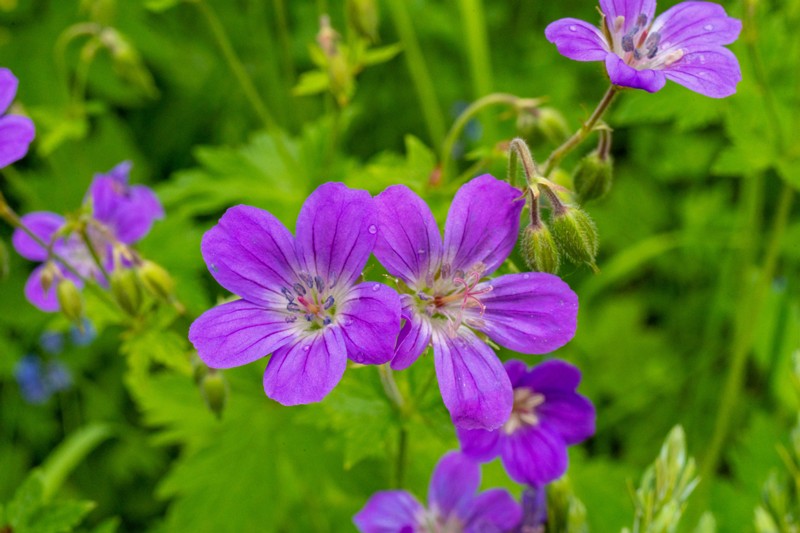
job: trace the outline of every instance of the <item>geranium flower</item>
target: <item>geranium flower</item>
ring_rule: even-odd
[[[515,360],[506,362],[505,367],[514,389],[514,407],[511,415],[502,427],[494,431],[457,429],[457,435],[461,443],[462,451],[471,458],[483,462],[490,461],[499,455],[508,474],[515,481],[536,487],[540,487],[559,478],[566,472],[568,460],[567,447],[580,442],[593,435],[595,430],[595,411],[591,401],[574,391],[580,382],[580,373],[578,369],[566,362],[554,359],[543,362],[529,370],[523,362]]]
[[[605,25],[600,29],[582,20],[567,18],[553,22],[545,30],[546,39],[555,44],[562,55],[577,61],[604,61],[611,82],[616,85],[646,90],[651,93],[660,90],[669,79],[698,93],[715,98],[725,97],[735,93],[737,83],[741,80],[741,71],[736,56],[724,47],[737,39],[741,29],[741,22],[728,16],[721,6],[708,2],[689,1],[678,4],[654,19],[656,0],[599,0]]]
[[[511,530],[521,519],[522,511],[519,505],[508,492],[502,489],[493,489],[476,494],[480,484],[480,470],[478,464],[458,452],[450,452],[439,461],[433,473],[428,492],[428,505],[427,509],[410,493],[400,490],[378,492],[372,496],[362,510],[354,516],[354,523],[361,533],[499,533]]]
[[[5,68],[0,68],[0,168],[6,167],[24,157],[35,135],[35,127],[30,119],[22,116],[5,114],[15,97],[18,86],[18,80],[11,71]]]
[[[128,266],[128,258],[115,256],[115,250],[122,252],[125,245],[134,243],[146,235],[155,220],[164,217],[163,208],[154,193],[144,185],[127,186],[130,163],[119,164],[107,174],[96,175],[84,201],[91,206],[91,216],[85,220],[87,234],[106,271],[111,272],[119,265]],[[16,229],[12,237],[13,244],[18,253],[27,259],[44,263],[31,273],[25,287],[26,298],[39,309],[50,312],[57,311],[59,307],[55,288],[57,279],[67,278],[80,288],[83,284],[82,278],[95,280],[103,286],[108,282],[93,257],[83,238],[75,232],[64,235],[59,234],[67,222],[63,216],[51,212],[32,212],[21,217],[22,223],[42,241],[50,246],[49,251],[20,229]],[[76,276],[60,262],[54,260],[54,254],[64,259],[81,277]],[[43,274],[50,280],[50,284],[41,282]]]
[[[296,238],[269,212],[243,205],[230,208],[202,240],[202,253],[212,275],[223,287],[243,298],[211,308],[191,325],[189,336],[201,359],[213,369],[240,366],[272,354],[264,375],[264,386],[267,396],[285,405],[305,404],[322,400],[341,379],[348,359],[364,364],[383,364],[391,359],[400,321],[400,302],[397,293],[388,286],[376,282],[358,283],[358,279],[374,246],[379,223],[373,200],[366,191],[352,190],[339,183],[328,183],[315,190],[303,205],[296,224]]]
[[[547,353],[565,344],[574,334],[577,322],[577,296],[556,276],[540,273],[509,274],[483,281],[503,263],[514,247],[518,235],[520,214],[524,204],[519,190],[489,175],[482,175],[462,186],[453,200],[446,224],[443,241],[429,207],[407,187],[400,185],[390,187],[376,197],[380,227],[374,254],[388,271],[406,283],[410,293],[402,296],[405,323],[399,335],[392,367],[398,370],[409,367],[429,345],[433,344],[436,372],[443,399],[455,424],[461,427],[491,429],[501,426],[511,413],[513,398],[510,381],[495,353],[477,334],[484,334],[502,346],[526,354]]]

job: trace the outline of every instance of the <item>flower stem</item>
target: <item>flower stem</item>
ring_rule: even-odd
[[[91,257],[106,280],[110,280],[109,274],[104,265],[94,245],[91,240],[86,227],[82,227],[80,231],[80,236],[90,253]]]
[[[748,355],[752,346],[756,331],[757,321],[753,320],[753,316],[758,316],[763,305],[771,282],[775,274],[782,241],[788,222],[794,200],[794,192],[791,186],[784,183],[771,230],[760,274],[752,290],[744,295],[738,307],[731,361],[714,427],[712,438],[705,456],[700,476],[707,479],[714,473],[721,457],[722,450],[727,439],[735,409],[738,402]]]
[[[381,383],[387,396],[392,403],[400,419],[400,426],[398,431],[397,455],[395,460],[394,485],[397,489],[403,487],[408,456],[407,449],[407,445],[408,431],[405,425],[407,414],[407,406],[406,402],[398,388],[391,369],[388,363],[378,367]]]
[[[389,0],[389,5],[396,28],[404,49],[406,62],[420,102],[430,138],[434,146],[441,146],[445,135],[445,119],[437,98],[434,85],[418,41],[411,16],[408,11],[408,0]]]
[[[552,152],[544,164],[543,176],[547,177],[564,157],[568,154],[575,148],[582,143],[609,107],[619,90],[617,86],[611,85],[591,115],[572,136]]]
[[[515,186],[518,160],[522,162],[522,166],[525,173],[527,186],[530,187],[533,185],[535,179],[539,174],[537,166],[527,145],[523,139],[517,137],[510,142],[509,149],[509,155],[508,178],[512,186]]]
[[[453,172],[452,165],[453,167],[452,157],[453,149],[463,130],[472,118],[480,112],[488,107],[500,104],[512,106],[516,106],[521,99],[513,94],[503,93],[493,93],[480,98],[468,106],[459,116],[453,124],[446,136],[442,144],[441,160],[442,168],[442,183],[446,182]]]
[[[222,52],[226,62],[236,78],[246,98],[272,137],[280,157],[290,171],[299,171],[297,161],[293,158],[286,144],[279,126],[259,94],[253,82],[236,53],[223,25],[215,11],[203,0],[192,0],[205,19],[217,44]]]

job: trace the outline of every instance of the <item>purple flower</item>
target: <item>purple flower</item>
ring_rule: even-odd
[[[35,135],[34,125],[30,119],[22,116],[5,114],[15,97],[18,86],[18,81],[11,71],[5,68],[0,68],[0,168],[6,167],[24,157]]]
[[[544,487],[528,487],[523,492],[521,497],[522,511],[522,517],[520,522],[513,531],[516,533],[544,533],[547,520],[547,494]]]
[[[127,179],[130,163],[121,163],[107,175],[96,175],[84,202],[92,206],[92,216],[84,220],[89,238],[108,273],[119,266],[128,266],[130,262],[125,245],[134,243],[146,234],[155,220],[163,217],[163,209],[151,189],[141,185],[127,186]],[[33,212],[22,217],[22,223],[42,241],[50,246],[53,253],[65,259],[73,269],[86,279],[93,279],[104,286],[107,282],[81,236],[74,232],[64,235],[60,234],[66,223],[63,216],[49,212]],[[40,310],[52,312],[59,309],[55,288],[58,280],[64,278],[69,279],[80,288],[83,284],[82,280],[58,261],[54,261],[51,253],[20,229],[16,229],[11,240],[18,253],[27,259],[44,263],[32,272],[25,286],[25,297]],[[53,282],[46,286],[42,281],[43,274]]]
[[[498,533],[511,530],[520,521],[522,514],[520,506],[506,490],[494,489],[476,494],[480,484],[480,470],[478,464],[458,452],[450,452],[441,459],[435,468],[428,491],[428,508],[423,507],[414,496],[403,490],[384,491],[374,494],[361,511],[354,516],[354,523],[361,533]]]
[[[555,44],[562,55],[577,61],[604,61],[612,84],[655,92],[661,89],[669,79],[703,95],[718,98],[733,95],[742,74],[735,54],[723,47],[737,40],[742,22],[728,16],[721,6],[708,2],[689,1],[678,4],[654,19],[656,0],[599,0],[604,17],[604,27],[599,29],[584,21],[572,18],[562,19],[552,23],[545,30],[546,39]]]
[[[264,386],[267,396],[285,405],[305,404],[322,400],[342,378],[348,358],[360,364],[383,364],[391,359],[400,320],[400,301],[394,290],[380,283],[356,283],[375,243],[379,223],[373,200],[366,191],[352,190],[340,183],[329,183],[321,186],[308,197],[298,217],[295,238],[271,213],[252,207],[240,205],[229,209],[220,220],[203,238],[202,253],[212,275],[222,286],[243,299],[220,305],[206,312],[191,325],[189,336],[201,359],[211,368],[225,368],[243,365],[272,354],[264,375]]]
[[[567,446],[578,443],[593,435],[595,430],[595,411],[591,401],[574,391],[580,382],[580,373],[578,369],[563,361],[555,359],[546,361],[528,370],[523,362],[514,360],[508,361],[505,367],[514,389],[514,404],[512,414],[501,428],[493,431],[456,429],[463,453],[481,462],[489,461],[499,455],[508,474],[515,481],[537,487],[542,486],[561,477],[567,470]]]
[[[491,429],[501,426],[511,413],[513,397],[509,379],[495,353],[475,332],[483,333],[502,346],[527,354],[547,353],[565,344],[574,336],[577,320],[577,296],[556,276],[540,273],[506,274],[489,281],[482,281],[502,264],[515,245],[523,203],[520,191],[488,175],[483,175],[462,186],[454,198],[447,220],[443,242],[430,209],[419,197],[404,186],[391,186],[376,198],[380,227],[374,254],[389,272],[407,283],[409,293],[402,296],[405,323],[399,335],[392,367],[399,370],[409,367],[432,342],[439,385],[444,402],[455,424],[461,427]]]

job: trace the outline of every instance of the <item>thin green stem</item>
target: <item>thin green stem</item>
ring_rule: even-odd
[[[756,331],[756,322],[752,317],[758,315],[764,303],[771,282],[775,274],[783,237],[788,224],[794,197],[794,191],[790,185],[784,183],[776,211],[760,274],[752,290],[744,296],[738,307],[731,361],[714,427],[711,442],[708,447],[701,474],[702,478],[708,478],[716,469],[729,433],[733,415],[737,407],[748,355],[751,350]]]
[[[524,171],[526,179],[526,183],[528,187],[533,186],[535,180],[539,175],[537,167],[529,148],[523,139],[517,137],[512,140],[509,145],[509,165],[508,170],[509,174],[508,178],[513,186],[516,181],[517,167],[518,161],[522,161],[522,167]]]
[[[271,134],[280,157],[290,171],[299,171],[297,162],[291,155],[279,126],[259,94],[253,82],[235,51],[223,25],[215,11],[203,0],[193,0],[192,3],[196,6],[207,22],[214,38],[221,51],[228,66],[236,78],[245,96],[253,109],[263,123],[267,131]]]
[[[441,158],[442,166],[442,178],[444,184],[454,172],[452,158],[453,149],[463,130],[473,117],[488,107],[500,104],[511,106],[517,106],[521,99],[513,94],[503,93],[493,93],[480,98],[468,106],[459,116],[453,124],[443,141],[442,146]]]
[[[382,385],[387,396],[392,403],[400,419],[400,426],[398,429],[398,435],[397,454],[395,462],[395,470],[394,474],[395,484],[396,488],[402,488],[404,482],[405,472],[407,464],[407,444],[408,432],[405,424],[408,416],[407,404],[394,379],[393,373],[388,364],[378,366],[379,373]]]
[[[389,0],[388,2],[396,28],[404,49],[406,63],[409,69],[422,110],[430,138],[434,146],[441,146],[445,136],[446,129],[444,116],[437,98],[433,81],[427,66],[414,28],[413,21],[409,12],[407,0]]]
[[[473,98],[479,98],[493,92],[493,76],[490,57],[490,49],[487,36],[483,4],[482,0],[459,0],[459,5],[464,35],[466,39],[466,48],[472,86]],[[483,121],[483,136],[487,139],[494,139],[494,123],[490,121]]]
[[[617,86],[611,85],[604,95],[591,115],[572,136],[552,152],[544,164],[543,174],[546,178],[555,168],[563,158],[584,141],[589,134],[609,107],[619,90]]]

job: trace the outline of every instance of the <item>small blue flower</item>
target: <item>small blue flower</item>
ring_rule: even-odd
[[[75,346],[88,346],[97,336],[97,332],[91,321],[85,318],[84,317],[80,328],[74,325],[70,329],[70,334],[72,342]]]
[[[61,353],[64,347],[64,337],[62,333],[57,331],[46,331],[40,336],[39,343],[41,347],[46,353],[55,355]]]
[[[55,393],[69,388],[72,384],[72,379],[68,369],[62,363],[53,360],[45,363],[37,356],[29,354],[21,359],[15,369],[15,375],[23,397],[30,404],[43,404]]]

